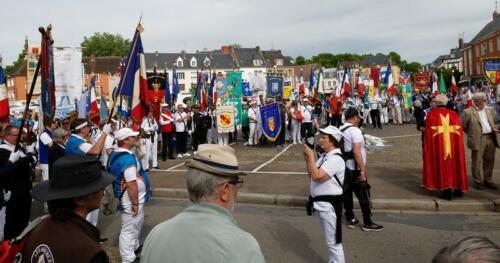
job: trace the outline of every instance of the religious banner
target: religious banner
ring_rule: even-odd
[[[428,87],[429,89],[429,85],[430,73],[428,72],[422,72],[418,73],[414,73],[413,75],[414,79],[414,87],[416,90],[427,91]]]
[[[262,122],[262,131],[264,136],[270,141],[275,141],[278,137],[282,128],[281,126],[281,122],[279,108],[277,103],[273,103],[260,107],[260,114]]]
[[[227,133],[234,132],[235,128],[235,111],[233,106],[232,105],[228,105],[226,106],[221,106],[217,107],[217,131],[220,133]]]
[[[266,89],[266,77],[263,72],[262,74],[261,72],[257,73],[250,72],[249,74],[248,72],[248,77],[250,85],[250,89],[253,95],[255,95],[259,93],[264,93]]]
[[[54,67],[55,89],[56,106],[55,113],[55,117],[66,118],[71,112],[75,110],[75,101],[80,99],[83,88],[83,77],[82,54],[81,48],[72,48],[67,47],[63,48],[54,48],[53,52],[54,54]]]
[[[242,72],[238,72],[230,71],[231,72],[227,72],[227,87],[228,93],[231,98],[241,98],[242,96],[242,79],[241,81],[242,76]]]
[[[225,99],[229,97],[227,90],[227,80],[222,77],[217,77],[215,81],[215,85],[217,97],[220,99]]]
[[[500,84],[500,58],[484,58],[483,61],[483,66],[484,74],[493,86],[494,85]]]
[[[242,102],[240,98],[233,98],[226,101],[226,105],[231,105],[234,107],[235,117],[235,124],[237,125],[241,125],[242,117]]]
[[[165,97],[166,85],[166,77],[164,73],[151,72],[153,73],[146,73],[148,84],[148,98],[150,98],[151,105],[149,105],[153,107],[153,114],[154,118],[158,121],[160,116],[160,105],[163,101]]]
[[[26,73],[27,79],[27,87],[30,88],[32,83],[33,78],[36,68],[39,56],[40,56],[40,46],[38,45],[30,45],[28,46],[27,59],[27,69]],[[34,90],[33,91],[33,95],[40,95],[41,93],[41,83],[40,78],[35,84]]]
[[[267,96],[270,97],[278,97],[282,95],[283,93],[283,78],[282,76],[278,76],[268,75],[267,78]]]
[[[404,109],[410,109],[412,105],[412,89],[411,84],[403,84],[402,87],[402,92],[404,105]]]
[[[243,96],[248,97],[252,96],[252,92],[250,88],[250,83],[248,82],[242,82],[242,90]]]
[[[290,98],[290,97],[292,94],[292,85],[291,81],[287,80],[289,81],[284,81],[283,86],[283,98]]]

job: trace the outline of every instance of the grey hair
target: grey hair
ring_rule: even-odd
[[[61,128],[56,128],[52,133],[53,138],[62,138],[66,136],[67,136],[68,133],[69,132]]]
[[[479,236],[473,236],[471,237],[467,237],[461,240],[456,243],[444,248],[436,254],[432,261],[434,263],[471,263],[475,262],[496,263],[500,263],[500,247],[487,238]]]
[[[448,100],[449,100],[447,96],[443,94],[440,94],[435,97],[437,107],[438,106],[446,106],[448,102]]]
[[[187,185],[189,197],[189,200],[194,203],[199,203],[203,201],[209,201],[213,200],[218,193],[218,185],[225,181],[223,178],[217,177],[207,172],[192,168],[187,169]]]

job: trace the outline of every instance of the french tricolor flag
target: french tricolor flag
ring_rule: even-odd
[[[140,35],[144,30],[140,24],[139,24],[136,29],[135,33],[127,59],[124,71],[118,87],[118,94],[124,96],[128,96],[132,98],[130,115],[134,122],[133,129],[138,130],[140,123],[145,115],[147,105],[150,103],[147,94],[148,86],[146,74],[146,68],[143,47]]]
[[[100,120],[100,114],[99,109],[97,104],[95,86],[95,82],[94,77],[91,77],[91,79],[89,85],[89,93],[87,97],[88,102],[87,105],[87,110],[86,110],[89,120],[96,124],[99,124]]]
[[[0,122],[3,123],[8,123],[9,121],[9,105],[7,93],[6,84],[5,79],[6,79],[4,71],[2,67],[0,65]]]

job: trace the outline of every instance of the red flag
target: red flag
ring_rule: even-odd
[[[299,95],[304,96],[305,94],[305,85],[304,83],[300,83],[299,88]]]
[[[452,93],[453,94],[455,95],[457,92],[457,87],[455,79],[452,73],[452,77],[451,88],[450,86]]]
[[[379,84],[380,76],[380,68],[376,67],[372,67],[370,70],[370,77],[374,82],[374,87],[377,88]]]
[[[457,114],[453,111],[443,108],[432,109],[427,115],[425,123],[423,153],[423,186],[428,189],[433,190],[456,189],[464,191],[468,190],[467,177],[467,173],[464,150],[463,139],[463,132],[460,120]]]
[[[97,104],[96,97],[95,89],[94,84],[91,84],[89,87],[90,91],[89,102],[89,109],[88,116],[89,120],[96,124],[99,124],[100,122],[100,112]],[[93,80],[90,82],[93,83]]]

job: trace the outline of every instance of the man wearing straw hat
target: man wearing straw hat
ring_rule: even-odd
[[[202,144],[193,159],[186,162],[187,170],[187,187],[191,205],[175,217],[156,226],[147,237],[142,250],[141,262],[254,262],[265,262],[258,243],[252,235],[239,228],[231,214],[235,206],[239,188],[243,182],[240,177],[247,174],[239,171],[238,162],[234,151],[231,147],[222,145]]]

